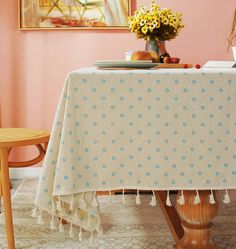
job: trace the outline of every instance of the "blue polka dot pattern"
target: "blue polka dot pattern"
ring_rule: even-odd
[[[222,72],[190,69],[186,70],[145,70],[131,71],[119,70],[115,71],[103,70],[96,70],[92,73],[81,69],[68,75],[58,106],[39,185],[39,191],[50,200],[50,194],[60,195],[97,189],[134,188],[155,190],[170,189],[213,189],[236,188],[236,155],[235,151],[236,135],[236,72],[226,71]]]

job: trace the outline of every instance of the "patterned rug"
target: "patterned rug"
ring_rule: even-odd
[[[99,197],[99,202],[101,207],[104,232],[103,238],[95,236],[93,240],[89,240],[90,234],[83,231],[83,241],[79,243],[77,230],[75,238],[71,239],[68,234],[62,234],[57,231],[51,231],[48,224],[44,225],[37,225],[35,221],[30,215],[33,207],[33,203],[37,182],[37,178],[26,178],[20,185],[14,194],[12,203],[16,246],[17,249],[78,249],[86,249],[172,249],[174,243],[159,207],[159,206],[154,207],[148,206],[151,196],[147,195],[141,195],[141,206],[135,205],[135,196],[131,195],[126,196],[126,204],[122,204],[121,196],[117,195],[114,203],[109,201],[109,197],[105,196]],[[236,199],[230,205],[226,206],[221,205],[221,209],[219,214],[215,221],[214,236],[214,240],[220,249],[236,249]],[[8,249],[7,245],[3,215],[0,215],[0,249]],[[49,223],[51,217],[43,215],[46,223]]]

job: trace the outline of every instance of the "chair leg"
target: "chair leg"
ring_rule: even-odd
[[[2,191],[2,187],[1,174],[1,159],[0,162],[0,214],[1,212],[1,199],[3,195]]]
[[[8,165],[8,159],[9,149],[7,148],[2,148],[0,149],[1,167],[1,177],[3,194],[4,206],[4,214],[5,218],[6,228],[8,243],[8,248],[11,249],[15,249],[14,236],[13,226],[12,213],[11,201],[10,190],[9,170]]]

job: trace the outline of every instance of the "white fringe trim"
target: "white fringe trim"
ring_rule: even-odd
[[[96,191],[94,191],[94,193],[91,205],[94,207],[98,207],[98,203],[96,197]]]
[[[79,240],[80,241],[82,241],[82,227],[80,225],[79,236],[78,234]]]
[[[71,212],[74,208],[74,195],[72,194],[71,197],[70,208]]]
[[[42,212],[40,209],[38,218],[37,223],[37,224],[41,225],[45,224],[45,223],[42,216]]]
[[[85,192],[82,193],[82,198],[80,200],[80,208],[85,209],[87,207],[87,203],[85,202],[84,195]]]
[[[154,189],[152,192],[153,194],[151,198],[151,200],[149,204],[151,206],[156,206],[157,205],[155,192]]]
[[[227,204],[231,203],[230,197],[228,193],[228,191],[226,188],[225,192],[226,190],[224,197],[223,203]]]
[[[181,195],[180,195],[178,200],[177,201],[180,205],[184,205],[185,203],[185,199],[183,190],[181,190]]]
[[[32,211],[31,217],[36,218],[39,216],[39,212],[37,207],[35,207]]]
[[[56,230],[55,219],[54,215],[52,215],[52,218],[50,222],[50,229],[52,230]]]
[[[90,235],[90,241],[94,240],[93,239],[93,232],[94,234],[93,230]]]
[[[125,190],[123,188],[122,195],[122,203],[125,204],[126,204],[125,194]]]
[[[139,190],[137,190],[136,200],[135,198],[135,200],[137,205],[140,205],[141,203],[140,195],[139,194]]]
[[[211,192],[211,193],[209,197],[210,199],[210,204],[215,204],[216,202],[214,198],[214,194],[212,189]]]
[[[201,202],[198,190],[196,190],[196,194],[197,192],[195,199],[194,200],[194,204],[197,205],[201,203]]]
[[[70,227],[70,229],[69,234],[70,238],[74,238],[74,234],[73,225],[71,222]]]
[[[166,205],[170,207],[172,206],[172,204],[170,200],[170,198],[169,191],[167,191]]]
[[[60,219],[59,232],[61,233],[65,233],[65,231],[64,226],[62,222],[62,218]]]

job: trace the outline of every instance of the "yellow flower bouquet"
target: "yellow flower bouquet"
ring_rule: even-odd
[[[139,9],[134,12],[134,15],[129,17],[129,27],[132,32],[136,33],[138,39],[142,38],[149,41],[150,40],[164,41],[173,39],[177,36],[180,31],[184,26],[181,19],[182,13],[173,13],[171,9],[163,8],[162,10],[157,3],[153,0],[150,8],[141,5]]]

